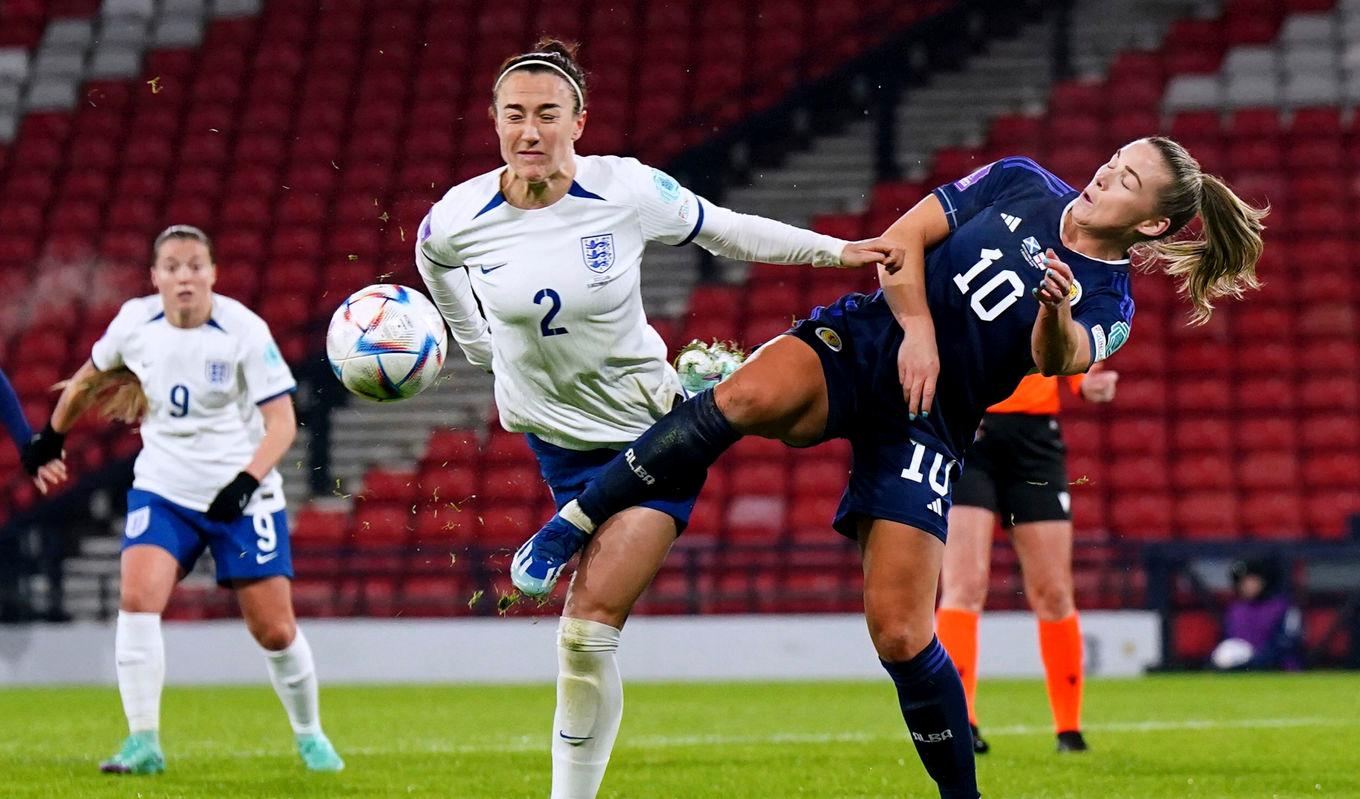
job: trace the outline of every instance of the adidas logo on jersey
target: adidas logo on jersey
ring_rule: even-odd
[[[943,503],[941,499],[936,499],[927,505],[927,509],[935,513],[940,516],[944,516]]]
[[[1000,216],[1010,232],[1015,232],[1022,221],[1022,219],[1018,217],[1002,212]]]

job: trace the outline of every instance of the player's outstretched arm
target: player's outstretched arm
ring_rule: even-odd
[[[1043,282],[1033,292],[1041,307],[1032,330],[1031,345],[1033,358],[1041,373],[1047,376],[1085,373],[1091,366],[1093,359],[1086,329],[1072,318],[1070,295],[1073,278],[1072,270],[1057,257],[1056,253],[1050,248],[1045,255],[1046,270]]]
[[[243,471],[219,491],[205,514],[210,519],[225,522],[233,521],[241,515],[261,481],[273,470],[295,439],[297,429],[296,418],[291,394],[285,394],[268,401],[259,406],[264,421],[265,433],[252,458]]]
[[[885,297],[905,335],[898,354],[899,377],[911,417],[928,414],[932,406],[939,369],[939,359],[932,317],[926,300],[925,279],[925,250],[950,235],[949,223],[939,199],[932,194],[921,201],[890,226],[881,238],[901,250],[901,268],[896,270],[880,269],[879,276]]]
[[[700,200],[704,204],[705,214],[701,226],[693,240],[709,252],[729,259],[782,264],[811,264],[817,267],[838,267],[849,268],[880,264],[893,271],[900,267],[901,250],[881,238],[851,242],[762,217],[740,213]]]
[[[41,493],[46,493],[48,487],[55,485],[67,479],[67,471],[63,461],[65,436],[95,400],[102,373],[96,368],[91,360],[87,360],[65,384],[50,418],[43,430],[33,435],[21,451],[21,462]]]

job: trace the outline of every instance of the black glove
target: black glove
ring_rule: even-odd
[[[211,520],[221,522],[230,522],[240,517],[255,491],[259,486],[259,481],[248,473],[243,471],[219,491],[206,512],[206,516]]]
[[[54,460],[59,460],[63,457],[65,434],[56,432],[49,421],[42,431],[34,434],[28,443],[23,446],[21,453],[21,464],[30,477],[36,476],[40,467]]]

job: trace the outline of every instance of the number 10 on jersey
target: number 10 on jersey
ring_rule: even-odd
[[[973,292],[970,303],[972,310],[984,321],[992,321],[1016,302],[1024,294],[1024,286],[1019,276],[1012,270],[1007,269],[998,273]],[[953,280],[957,288],[965,295],[969,293],[972,281],[981,273],[1002,257],[1002,251],[995,249],[983,249],[980,254],[980,259],[965,273],[954,276]],[[990,306],[985,304],[989,297],[1004,285],[1009,285],[1009,291],[1002,296],[993,300]]]

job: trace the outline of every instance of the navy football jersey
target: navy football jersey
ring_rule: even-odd
[[[1072,317],[1087,329],[1094,362],[1108,357],[1128,339],[1134,310],[1127,259],[1111,262],[1087,257],[1063,247],[1059,230],[1065,211],[1080,194],[1027,157],[1004,158],[934,192],[946,214],[952,234],[925,253],[926,294],[936,333],[940,364],[936,397],[929,416],[911,424],[911,435],[959,460],[971,441],[986,408],[1010,396],[1024,376],[1036,368],[1030,349],[1031,334],[1040,306],[1031,292],[1043,281],[1043,255],[1049,247],[1074,271]],[[906,415],[895,362],[902,335],[880,291],[869,297],[853,294],[812,315],[836,323],[854,342],[861,371],[868,369],[871,397],[861,396],[856,404],[880,419]]]

